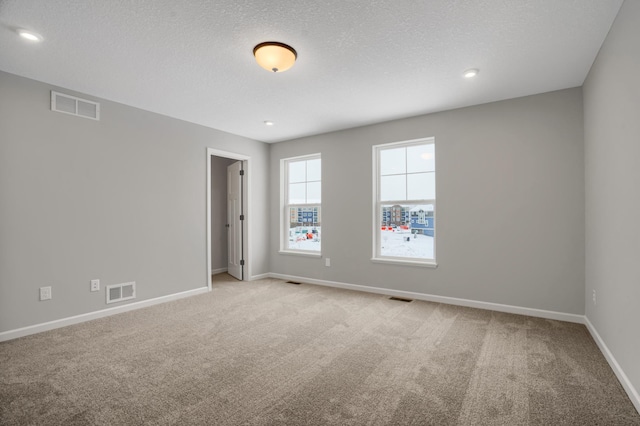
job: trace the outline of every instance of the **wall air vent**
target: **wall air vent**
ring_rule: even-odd
[[[136,298],[135,285],[137,284],[134,282],[125,283],[110,285],[106,286],[106,303],[108,304]]]
[[[100,104],[95,102],[83,99],[53,91],[51,91],[51,110],[63,113],[96,120],[100,120]]]

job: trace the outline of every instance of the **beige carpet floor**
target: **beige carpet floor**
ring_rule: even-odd
[[[216,276],[211,293],[0,343],[0,425],[324,425],[640,425],[640,417],[583,325],[419,301],[406,303],[378,295],[272,280],[238,283],[225,274]]]

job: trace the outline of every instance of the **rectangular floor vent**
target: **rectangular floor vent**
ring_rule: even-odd
[[[106,303],[108,304],[136,298],[135,285],[137,284],[134,282],[125,283],[110,285],[106,286]]]
[[[289,284],[300,285],[301,283],[299,282],[289,281],[285,282]]]
[[[404,302],[412,302],[413,299],[402,298],[400,297],[391,297],[388,299],[392,300]]]
[[[95,120],[100,120],[100,105],[99,103],[83,99],[53,91],[51,91],[51,110],[54,111]]]

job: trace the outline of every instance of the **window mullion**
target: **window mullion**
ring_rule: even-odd
[[[405,158],[404,172],[405,170],[405,200],[409,200],[408,193],[408,185],[409,187],[408,178],[408,150],[405,146],[404,150]]]

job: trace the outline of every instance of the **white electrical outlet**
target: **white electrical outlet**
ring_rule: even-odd
[[[597,304],[596,299],[596,291],[597,290],[593,289],[593,297],[592,295],[593,300],[593,304],[595,305]]]
[[[96,292],[100,290],[100,280],[98,279],[94,279],[90,281],[90,291],[92,292]]]
[[[40,301],[48,300],[52,299],[52,290],[51,286],[47,286],[49,287],[42,287],[39,289],[40,293]]]
[[[325,258],[325,265],[326,267],[330,267],[330,258]]]

